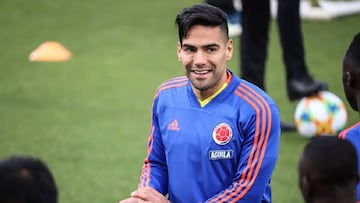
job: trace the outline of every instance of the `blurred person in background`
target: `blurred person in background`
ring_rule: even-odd
[[[39,159],[31,157],[25,156],[13,156],[6,159],[0,161],[0,203],[58,203],[58,193],[54,178],[53,177],[50,170],[43,161]]]
[[[324,136],[316,136],[309,141],[304,148],[298,164],[298,182],[301,193],[306,203],[356,203],[357,196],[356,191],[356,186],[359,182],[357,153],[352,143],[346,140],[339,139],[335,136]]]
[[[351,107],[354,111],[359,112],[360,108],[360,33],[357,33],[354,37],[347,50],[343,59],[342,73],[343,85],[344,90],[347,100]],[[339,134],[339,138],[348,140],[352,142],[356,147],[357,153],[360,158],[360,122],[353,124],[350,128],[345,129]],[[360,203],[360,183],[357,188],[358,200]]]

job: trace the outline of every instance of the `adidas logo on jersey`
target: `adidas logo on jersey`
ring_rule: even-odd
[[[172,121],[168,126],[168,130],[179,131],[180,129],[178,123],[178,122],[176,119]]]

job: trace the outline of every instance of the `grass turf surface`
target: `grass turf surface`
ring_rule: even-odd
[[[150,120],[150,110],[153,93],[159,84],[170,77],[183,75],[181,65],[177,62],[176,51],[177,34],[174,22],[175,15],[181,8],[201,1],[167,1],[163,0],[145,1],[117,1],[109,0],[84,2],[65,0],[56,2],[41,0],[28,1],[14,0],[1,0],[0,5],[0,42],[1,46],[0,69],[0,159],[15,154],[24,154],[36,156],[45,160],[53,172],[60,191],[60,202],[116,202],[120,199],[127,197],[137,184],[143,159],[146,153],[146,143]],[[341,82],[341,61],[344,53],[353,36],[358,31],[359,14],[322,22],[303,21],[303,28],[307,60],[310,72],[318,79],[328,82],[330,90],[345,100]],[[272,181],[274,203],[302,202],[297,185],[296,166],[299,154],[307,140],[294,133],[283,133],[279,158]],[[285,92],[284,72],[276,26],[273,22],[271,29],[266,86],[269,93],[279,105],[282,119],[292,121],[296,102],[291,103],[287,100]],[[36,63],[27,61],[29,53],[43,42],[49,40],[57,40],[73,52],[73,60],[62,63]],[[235,54],[229,65],[237,74],[239,57],[239,38],[235,38]],[[352,112],[346,102],[349,113],[348,126],[358,121],[358,113]]]

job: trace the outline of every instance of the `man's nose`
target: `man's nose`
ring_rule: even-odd
[[[206,63],[207,58],[205,53],[202,51],[198,51],[194,56],[194,64],[198,65],[202,65]]]

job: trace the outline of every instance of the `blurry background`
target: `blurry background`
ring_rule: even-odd
[[[180,9],[202,1],[187,0],[179,1],[157,0],[117,1],[113,0],[89,1],[63,0],[59,1],[45,0],[0,0],[0,159],[15,154],[24,154],[36,156],[45,160],[53,172],[60,191],[60,202],[64,203],[115,202],[128,196],[137,186],[143,159],[146,154],[146,144],[150,120],[151,104],[154,92],[161,82],[171,77],[183,75],[182,66],[178,63],[176,54],[177,32],[174,22],[175,17]],[[346,104],[349,115],[348,127],[359,119],[358,114],[350,110],[343,93],[341,78],[341,64],[343,55],[352,38],[359,30],[360,15],[351,15],[327,21],[303,21],[303,27],[306,55],[310,71],[317,79],[328,82],[330,90],[343,99]],[[307,140],[296,133],[283,133],[279,159],[272,181],[274,203],[303,202],[298,189],[296,167],[299,154]],[[282,119],[292,121],[296,103],[289,102],[286,97],[283,65],[277,31],[274,22],[271,27],[267,80],[268,93],[273,97],[280,107]],[[45,63],[30,62],[27,55],[44,41],[59,41],[74,54],[69,62]],[[239,38],[235,37],[235,54],[229,65],[232,70],[238,73],[239,56]]]

